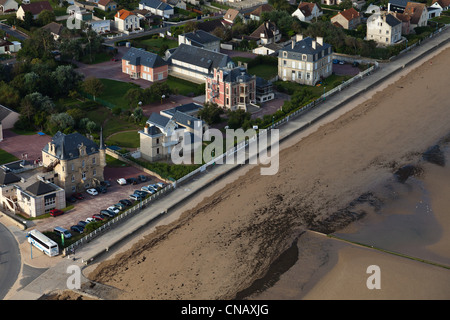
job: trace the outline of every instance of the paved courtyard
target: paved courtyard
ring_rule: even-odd
[[[52,137],[45,135],[40,135],[36,134],[32,135],[19,135],[15,133],[7,129],[3,131],[3,139],[0,143],[0,148],[22,160],[22,155],[26,155],[26,159],[32,161],[36,160],[42,157],[42,150],[45,145],[50,142]]]

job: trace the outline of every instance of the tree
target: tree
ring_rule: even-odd
[[[82,84],[82,89],[87,93],[93,96],[94,102],[96,98],[96,97],[102,93],[104,89],[103,83],[97,78],[91,76],[86,79]]]
[[[64,131],[69,128],[73,128],[75,124],[74,120],[69,114],[65,113],[60,113],[56,114],[52,114],[50,117],[49,126],[50,131]]]
[[[140,107],[138,107],[134,109],[132,115],[134,119],[135,122],[138,123],[141,121],[144,115],[143,113],[143,109]]]
[[[97,124],[93,121],[88,121],[86,124],[86,130],[88,130],[91,135],[92,133],[92,132],[96,130],[97,126]]]
[[[59,95],[65,95],[70,91],[76,88],[81,81],[83,77],[80,73],[76,72],[71,65],[62,65],[57,67],[55,71],[52,74],[52,78],[56,82],[57,90],[56,90]]]
[[[24,17],[23,27],[27,30],[30,30],[34,23],[34,18],[33,14],[29,11],[26,11]]]
[[[214,103],[210,103],[209,102],[205,103],[203,108],[199,110],[198,115],[199,118],[203,120],[209,125],[216,123],[220,123],[221,121],[221,115],[224,112],[222,108],[218,107],[218,105]]]
[[[54,11],[44,10],[39,14],[37,21],[38,19],[38,23],[42,26],[44,26],[54,21],[56,17]]]
[[[250,120],[251,118],[251,113],[246,111],[242,109],[238,109],[234,111],[229,110],[227,114],[228,118],[228,124],[229,128],[234,129],[242,128],[245,122]]]
[[[20,103],[20,92],[16,89],[8,84],[2,81],[1,83],[0,81],[0,104],[4,105],[10,108],[16,109],[16,111],[19,107]]]

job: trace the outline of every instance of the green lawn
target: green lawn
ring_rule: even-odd
[[[124,97],[126,93],[129,89],[135,88],[139,88],[139,86],[132,83],[113,80],[107,79],[100,79],[104,86],[104,90],[102,94],[97,97],[113,105],[121,107],[123,109],[130,109],[130,105]]]
[[[138,148],[140,145],[139,134],[136,129],[135,131],[121,132],[120,132],[111,136],[106,140],[106,144],[108,145],[112,145],[119,146],[125,148]]]
[[[435,22],[447,24],[450,24],[450,16],[438,16],[440,17],[435,17],[431,19],[430,20]]]
[[[0,164],[4,164],[9,163],[14,161],[19,160],[18,158],[11,154],[1,149],[0,150]]]
[[[252,75],[255,75],[264,79],[269,80],[273,78],[277,75],[278,71],[278,66],[276,65],[258,65],[260,66],[256,66],[249,68],[248,69],[248,73]]]
[[[155,39],[151,37],[153,36],[144,36],[146,37],[136,38],[131,41],[132,45],[132,46],[142,48],[148,51],[158,54],[160,50],[163,45],[167,45],[169,49],[174,48],[178,46],[178,42],[179,41],[166,38],[157,38]]]
[[[105,52],[101,52],[99,53],[93,54],[91,59],[90,55],[85,55],[87,56],[82,57],[81,62],[87,64],[95,64],[105,62],[110,60],[111,59],[111,55]]]
[[[170,75],[166,81],[166,83],[171,87],[169,88],[175,89],[175,87],[178,91],[178,94],[187,96],[188,95],[192,93],[195,93],[199,86],[198,84],[190,82],[186,80],[178,78],[171,76]]]

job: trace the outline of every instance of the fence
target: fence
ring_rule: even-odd
[[[338,92],[347,87],[352,83],[368,75],[379,67],[377,62],[375,65],[366,70],[335,88],[327,92],[317,99],[273,124],[268,129],[261,129],[256,135],[251,137],[247,140],[241,141],[237,145],[211,160],[200,167],[179,179],[142,201],[137,205],[124,212],[69,246],[64,249],[64,254],[69,254],[79,247],[95,238],[103,233],[107,230],[113,228],[115,224],[123,221],[149,205],[154,201],[172,191],[180,185],[199,173],[203,172],[209,167],[221,162],[226,157],[234,156],[235,153],[247,147],[250,143],[259,138],[261,134],[266,134],[268,130],[276,128],[287,122],[316,107],[328,97]],[[162,212],[157,214],[151,219],[153,220],[167,212]],[[116,154],[120,156],[117,152],[107,149],[112,154]]]

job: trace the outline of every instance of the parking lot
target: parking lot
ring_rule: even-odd
[[[51,217],[39,220],[33,220],[36,225],[36,229],[42,232],[47,231],[51,231],[54,227],[59,226],[69,230],[72,225],[76,224],[80,221],[84,221],[88,218],[117,203],[122,199],[127,199],[131,200],[129,196],[134,193],[135,190],[139,190],[144,186],[157,183],[161,181],[133,167],[115,168],[111,168],[105,167],[105,180],[109,181],[111,186],[107,188],[107,192],[96,195],[91,195],[86,192],[81,193],[84,198],[73,203],[74,207],[62,215],[55,217]],[[143,173],[147,178],[147,182],[141,182],[135,185],[130,184],[124,185],[119,185],[116,179],[123,178],[135,178]],[[72,203],[66,203],[67,207]]]

